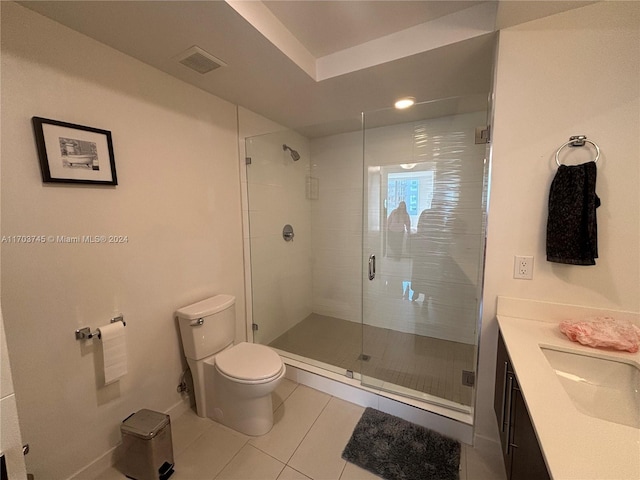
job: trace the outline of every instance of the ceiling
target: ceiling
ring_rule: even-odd
[[[479,1],[282,1],[264,1],[265,5],[306,48],[314,57],[320,57],[416,26],[476,5]]]
[[[451,113],[476,110],[486,104],[493,70],[495,32],[500,29],[594,2],[525,0],[511,1],[450,0],[406,1],[316,1],[312,0],[282,1],[213,0],[205,1],[147,1],[27,1],[20,4],[203,90],[260,114],[310,137],[357,129],[361,112],[388,108],[398,97],[409,96],[436,106],[434,100],[456,97],[460,100],[445,102]],[[195,44],[227,65],[205,74],[196,73],[178,62],[176,57]]]

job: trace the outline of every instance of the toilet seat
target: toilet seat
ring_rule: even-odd
[[[280,356],[272,349],[263,345],[244,342],[242,342],[220,353],[215,357],[215,365],[219,373],[233,381],[246,384],[257,384],[266,383],[273,380],[282,373],[284,365]]]

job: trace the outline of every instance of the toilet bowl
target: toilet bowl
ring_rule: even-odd
[[[281,357],[272,349],[263,345],[244,342],[233,345],[235,326],[235,298],[230,295],[218,295],[176,310],[184,351],[193,376],[197,414],[214,420],[242,433],[255,436],[267,433],[273,427],[273,412],[271,394],[285,375],[286,369]]]
[[[273,411],[271,394],[285,375],[286,369],[279,355],[271,349],[262,345],[242,342],[218,354],[215,359],[205,362],[205,388],[208,401],[208,417],[246,435],[258,436],[267,433],[273,426]]]

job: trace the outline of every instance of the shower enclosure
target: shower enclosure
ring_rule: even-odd
[[[282,356],[355,378],[367,387],[446,407],[463,413],[472,413],[482,287],[488,169],[485,144],[475,144],[476,128],[486,125],[487,104],[485,95],[417,104],[407,111],[388,109],[362,114],[362,129],[310,139],[290,130],[246,139],[247,185],[250,251],[252,316],[254,341],[275,347]]]

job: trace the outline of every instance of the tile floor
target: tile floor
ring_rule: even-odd
[[[221,480],[226,479],[255,480],[374,480],[378,477],[342,459],[341,453],[362,413],[364,408],[302,385],[284,379],[274,394],[274,428],[267,434],[260,437],[250,437],[236,432],[208,419],[199,418],[191,409],[171,421],[174,451],[175,471],[170,480]],[[504,480],[504,473],[491,471],[488,465],[472,447],[463,445],[461,459],[460,480]],[[98,476],[95,480],[113,480],[126,478],[115,468],[111,468]]]
[[[280,350],[363,374],[367,377],[438,397],[468,406],[472,401],[472,387],[462,385],[462,370],[474,372],[475,346],[432,337],[394,331],[389,329],[356,323],[328,316],[313,313],[273,341],[269,345]],[[369,358],[364,363],[358,358],[362,349]]]

